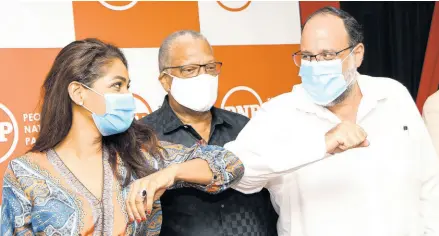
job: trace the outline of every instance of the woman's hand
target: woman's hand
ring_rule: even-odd
[[[174,184],[179,166],[179,164],[175,164],[168,167],[143,178],[137,180],[131,183],[130,190],[126,201],[127,211],[130,220],[132,223],[135,219],[139,222],[146,220],[146,216],[150,215],[154,201],[160,198],[163,193],[170,187]]]

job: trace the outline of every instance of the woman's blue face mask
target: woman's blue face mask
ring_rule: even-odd
[[[130,93],[111,93],[101,94],[92,89],[86,85],[82,84],[86,88],[90,90],[103,97],[104,97],[106,106],[106,111],[103,115],[99,115],[93,112],[89,109],[82,105],[86,109],[91,112],[95,124],[98,129],[103,136],[108,136],[124,132],[130,127],[134,119],[136,107],[135,106],[135,101],[133,95]]]

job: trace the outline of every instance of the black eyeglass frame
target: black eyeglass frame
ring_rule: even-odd
[[[355,48],[356,45],[353,45],[343,49],[336,52],[334,52],[334,58],[338,56],[341,53],[349,49]],[[310,57],[310,58],[309,62],[310,60],[311,62],[313,57],[316,61],[320,61],[316,58],[319,56],[323,54],[328,54],[328,52],[323,52],[313,55],[305,55]],[[301,54],[301,52],[300,50],[292,54],[293,60],[296,65],[299,66],[295,58],[297,56],[301,56],[305,54]]]
[[[215,66],[220,65],[220,67],[219,69],[221,70],[223,64],[224,63],[215,61],[216,62],[212,62],[204,64],[189,64],[178,66],[166,67],[162,69],[162,72],[166,70],[167,69],[179,69],[181,74],[183,73],[183,68],[189,66],[198,66],[198,70],[196,74],[190,77],[189,78],[193,77],[198,76],[200,72],[202,67],[206,67],[206,66],[210,65],[215,64]],[[221,73],[219,71],[217,75]],[[205,69],[205,71],[207,71],[206,68]]]

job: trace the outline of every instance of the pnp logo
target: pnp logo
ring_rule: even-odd
[[[235,12],[243,11],[245,9],[250,5],[251,1],[246,1],[248,2],[242,1],[229,1],[225,2],[217,1],[218,4],[224,9],[228,11]]]
[[[256,91],[249,87],[245,86],[239,86],[233,88],[227,92],[223,99],[221,104],[221,108],[230,111],[235,112],[248,117],[251,118],[254,113],[259,109],[262,104],[262,101],[260,97],[256,92]],[[233,97],[230,99],[228,98]]]
[[[0,115],[0,164],[6,160],[11,156],[15,149],[18,143],[18,125],[16,120],[14,116],[10,110],[4,105],[0,103],[0,113],[4,113]]]
[[[118,5],[120,4],[115,5],[114,6],[112,2],[111,4],[105,1],[100,0],[99,2],[104,6],[109,9],[111,10],[118,11],[122,11],[127,10],[133,7],[137,2],[138,1],[132,1],[127,4],[124,1],[125,5]]]
[[[137,120],[141,119],[146,116],[150,114],[152,111],[149,105],[146,101],[145,99],[138,95],[133,93],[136,103],[136,109],[137,111],[135,115],[135,119]]]

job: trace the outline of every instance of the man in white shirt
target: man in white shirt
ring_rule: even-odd
[[[305,24],[302,34],[301,51],[294,54],[295,63],[300,67],[301,84],[294,87],[292,92],[281,95],[266,102],[233,142],[227,143],[225,147],[240,157],[245,167],[244,177],[235,188],[244,193],[258,192],[264,187],[270,191],[272,202],[279,215],[278,232],[280,236],[426,236],[439,235],[439,161],[425,126],[412,98],[406,88],[397,81],[387,78],[377,78],[359,74],[356,69],[361,65],[364,53],[363,37],[361,27],[354,18],[344,11],[328,7],[315,12]]]

